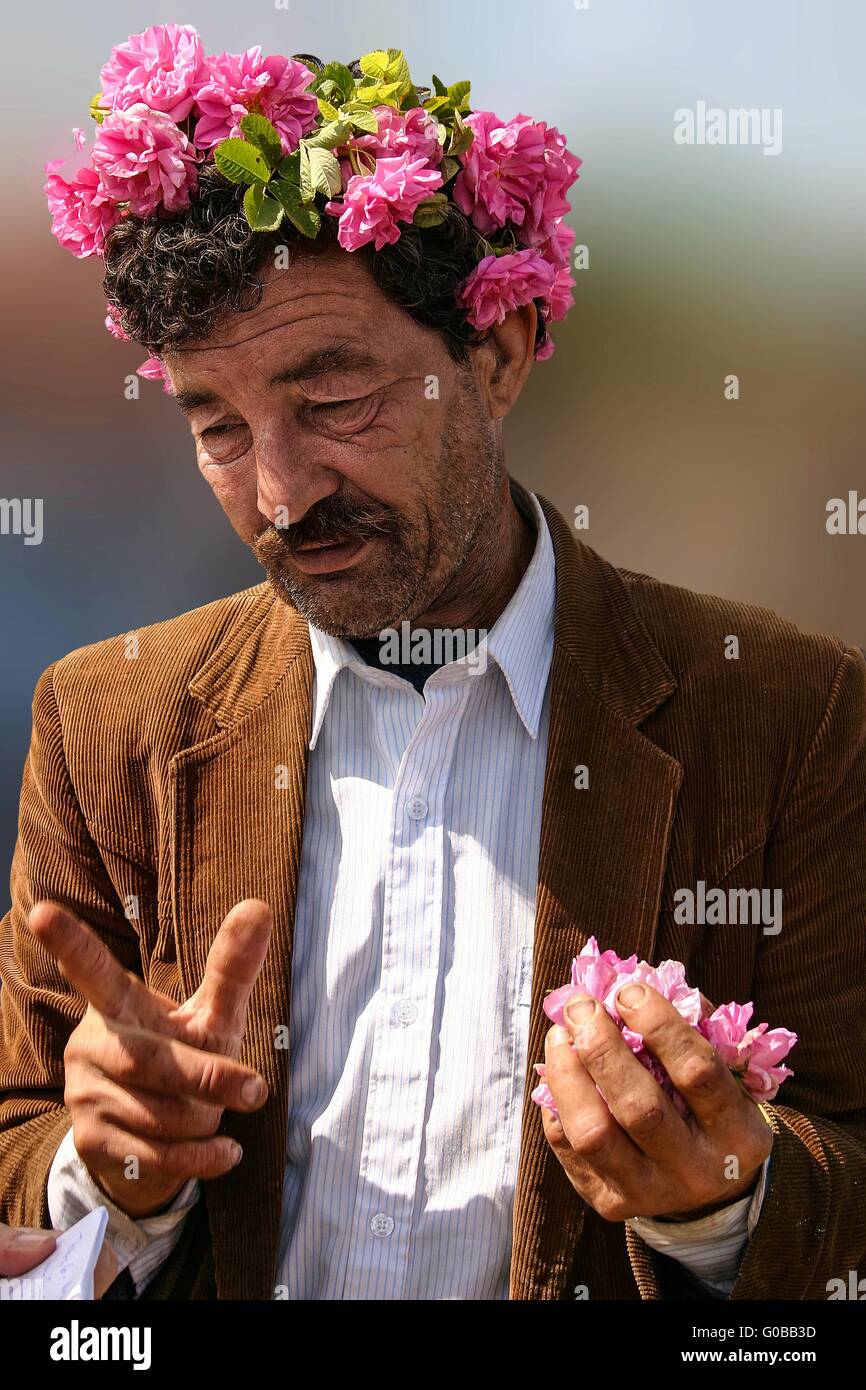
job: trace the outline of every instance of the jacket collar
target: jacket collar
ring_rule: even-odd
[[[574,536],[562,515],[541,495],[538,499],[549,528],[555,558],[556,582],[554,646],[575,660],[587,694],[635,727],[675,691],[677,683],[640,619],[619,571]],[[303,617],[274,591],[268,582],[247,591],[239,614],[222,641],[188,683],[191,695],[210,709],[221,729],[244,717],[267,698],[299,655],[310,650],[310,631]],[[514,479],[511,488],[532,512],[533,497]],[[513,640],[507,650],[514,665]]]

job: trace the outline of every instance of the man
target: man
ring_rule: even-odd
[[[864,1024],[866,865],[866,669],[860,654],[833,639],[805,637],[770,613],[687,592],[614,568],[577,540],[558,512],[508,476],[502,428],[547,337],[543,295],[517,300],[480,333],[459,305],[468,256],[466,211],[450,205],[434,232],[406,225],[397,243],[352,254],[334,235],[293,239],[290,265],[279,261],[280,234],[251,233],[236,189],[203,167],[188,207],[170,219],[126,215],[106,239],[106,293],[125,330],[158,354],[195,439],[199,466],[238,534],[263,562],[269,582],[138,634],[70,653],[39,680],[2,955],[0,1214],[17,1225],[62,1228],[104,1203],[121,1294],[149,1298],[821,1298],[866,1250],[866,1054]],[[753,999],[756,1015],[799,1036],[782,1102],[756,1105],[706,1040],[652,987],[621,994],[618,1008],[666,1071],[683,1105],[637,1060],[610,1016],[587,995],[551,1030],[542,1005],[591,936],[623,956],[680,959],[708,1005]],[[685,921],[678,905],[685,890],[780,891],[783,919]],[[384,644],[407,623],[411,634],[468,634],[462,657],[392,662]],[[533,1065],[544,1059],[558,1114],[532,1105]]]

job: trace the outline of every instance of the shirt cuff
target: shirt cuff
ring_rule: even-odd
[[[757,1225],[767,1185],[771,1153],[762,1165],[755,1190],[716,1212],[691,1222],[667,1222],[644,1217],[629,1218],[625,1223],[652,1249],[678,1261],[715,1297],[728,1297],[735,1284],[744,1249]]]
[[[164,1212],[136,1220],[117,1207],[97,1186],[75,1147],[71,1127],[59,1146],[52,1163],[47,1184],[47,1198],[52,1227],[56,1230],[67,1230],[94,1208],[104,1206],[108,1212],[108,1224],[105,1236],[118,1262],[118,1275],[128,1268],[138,1297],[172,1251],[181,1235],[185,1219],[200,1195],[200,1181],[194,1178],[189,1180]]]

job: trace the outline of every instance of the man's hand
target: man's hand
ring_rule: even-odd
[[[11,1228],[0,1222],[0,1278],[19,1278],[24,1276],[49,1257],[56,1247],[58,1231],[27,1228]],[[117,1276],[117,1262],[108,1242],[104,1242],[94,1269],[94,1294],[99,1299]]]
[[[228,1137],[215,1135],[224,1109],[249,1112],[260,1108],[268,1095],[264,1079],[237,1061],[244,1035],[249,998],[267,953],[273,922],[271,911],[264,902],[249,900],[237,904],[227,915],[210,949],[202,984],[182,1006],[148,987],[121,965],[90,928],[58,904],[39,902],[29,914],[29,928],[59,963],[65,975],[89,1004],[83,1019],[70,1036],[65,1052],[65,1103],[72,1118],[74,1146],[102,1191],[120,1208],[137,1219],[165,1208],[190,1177],[209,1179],[228,1173],[242,1157],[239,1146]]]
[[[24,1228],[11,1228],[0,1222],[0,1277],[19,1277],[49,1257],[56,1245],[56,1235],[53,1231]]]
[[[748,1192],[771,1148],[774,1135],[755,1102],[746,1096],[712,1046],[656,991],[644,985],[630,985],[617,996],[618,1011],[663,1066],[692,1113],[683,1119],[648,1070],[638,1061],[603,1006],[587,995],[571,1002],[565,1012],[568,1028],[555,1026],[546,1034],[546,1079],[558,1108],[558,1121],[546,1109],[542,1111],[545,1134],[577,1192],[606,1220],[618,1222],[634,1216],[696,1218]]]

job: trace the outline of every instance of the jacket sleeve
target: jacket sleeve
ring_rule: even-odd
[[[782,927],[778,935],[762,937],[753,980],[755,1018],[796,1031],[799,1041],[787,1060],[794,1071],[779,1093],[780,1102],[761,1107],[774,1133],[769,1176],[760,1212],[729,1295],[731,1299],[825,1300],[833,1278],[848,1284],[849,1270],[863,1270],[866,1247],[866,664],[860,652],[848,648],[838,664],[820,722],[772,830],[765,851],[764,885],[782,890]],[[625,1244],[642,1299],[705,1299],[712,1297],[673,1260],[654,1251],[628,1226]]]
[[[788,1060],[795,1074],[784,1083],[777,1102],[763,1107],[775,1134],[769,1183],[758,1221],[730,1296],[734,1299],[827,1299],[830,1279],[848,1280],[848,1271],[863,1269],[866,1249],[866,664],[858,650],[848,649],[839,663],[819,726],[771,834],[765,856],[765,885],[781,889],[782,925],[778,936],[762,938],[754,982],[756,1017],[796,1031],[799,1041]]]
[[[38,681],[33,704],[33,731],[22,784],[18,838],[11,873],[12,908],[0,924],[0,1219],[12,1225],[51,1226],[47,1200],[47,1181],[53,1158],[71,1122],[63,1103],[64,1076],[63,1055],[68,1037],[83,1015],[86,1004],[65,979],[54,960],[29,932],[26,921],[31,906],[41,898],[60,901],[89,924],[127,968],[140,973],[139,943],[90,835],[67,770],[60,717],[54,690],[54,667],[49,668]]]
[[[862,1269],[866,1244],[866,664],[859,652],[848,648],[838,665],[821,721],[766,847],[765,884],[781,890],[781,931],[762,945],[753,989],[758,1017],[794,1030],[799,1039],[789,1059],[794,1073],[780,1090],[780,1103],[764,1106],[775,1134],[770,1179],[758,1224],[746,1250],[732,1298],[827,1298],[830,1279],[848,1280],[848,1270]]]

